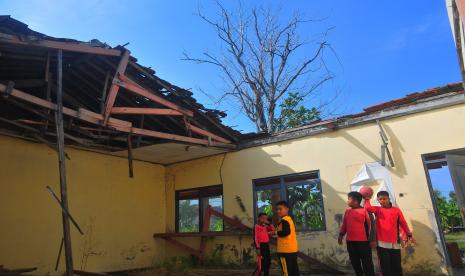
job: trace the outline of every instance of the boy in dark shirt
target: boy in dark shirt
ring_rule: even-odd
[[[279,201],[275,206],[276,213],[280,217],[280,221],[277,227],[277,251],[284,276],[299,276],[300,274],[298,266],[297,259],[298,248],[295,227],[294,223],[291,217],[288,215],[289,211],[289,204],[285,201]]]
[[[343,222],[338,240],[338,244],[342,245],[343,241],[343,237],[347,234],[346,238],[347,248],[352,266],[357,276],[367,275],[372,276],[374,275],[374,268],[372,260],[372,251],[370,247],[369,238],[370,228],[371,222],[368,213],[364,208],[360,206],[362,199],[362,195],[358,192],[349,192],[347,203],[350,208],[346,209],[343,220]]]
[[[269,243],[269,233],[273,232],[274,228],[269,222],[268,216],[264,213],[260,213],[258,216],[258,222],[255,226],[253,231],[254,233],[254,244],[256,248],[256,252],[258,257],[257,262],[257,269],[255,270],[253,275],[256,276],[261,275],[262,271],[264,276],[269,276],[269,270],[271,263],[271,257]]]
[[[405,232],[408,242],[416,243],[404,217],[400,209],[391,205],[389,194],[387,191],[380,191],[377,195],[377,199],[381,206],[372,206],[370,202],[370,198],[365,198],[365,209],[369,212],[376,214],[376,235],[378,243],[378,255],[383,276],[402,276],[401,255],[400,249],[401,247],[401,229]]]

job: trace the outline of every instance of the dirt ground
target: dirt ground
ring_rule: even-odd
[[[253,274],[253,269],[226,269],[228,270],[222,269],[193,269],[189,271],[180,273],[166,271],[166,269],[154,269],[154,270],[138,272],[130,276],[176,276],[180,275],[187,276],[219,276],[217,275],[226,276],[249,276]],[[270,275],[275,276],[281,276],[282,274],[280,270],[276,269],[272,270]],[[302,271],[301,274],[302,276],[307,275],[315,275],[308,272]]]

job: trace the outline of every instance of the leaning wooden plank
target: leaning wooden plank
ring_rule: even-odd
[[[149,115],[166,115],[177,116],[181,116],[184,115],[180,112],[176,110],[163,108],[143,108],[121,107],[113,107],[111,111],[112,114],[128,114]]]
[[[245,225],[241,222],[225,215],[224,214],[217,211],[211,207],[209,205],[209,210],[210,214],[218,217],[222,219],[229,224],[243,231],[250,231],[252,230],[249,226]]]
[[[0,33],[0,42],[18,45],[32,46],[53,49],[60,49],[66,51],[94,54],[112,56],[117,56],[121,55],[121,51],[114,49],[110,49],[88,45],[82,43],[70,42],[66,42],[47,40],[43,39],[33,40],[22,40],[16,36],[3,33]]]
[[[167,107],[178,111],[187,116],[193,117],[193,112],[180,106],[175,104],[168,100],[156,95],[149,90],[139,85],[121,73],[118,77],[120,81],[115,83],[118,85],[141,96],[142,96]]]
[[[208,207],[205,211],[205,212],[202,223],[203,223],[202,228],[202,233],[206,233],[209,231],[211,214],[210,210],[213,208]],[[204,259],[205,255],[206,247],[207,243],[207,239],[204,235],[203,237],[201,237],[200,245],[201,259]]]
[[[119,80],[117,78],[119,74],[123,74],[125,72],[129,59],[130,55],[130,51],[126,50],[123,54],[119,63],[117,69],[113,78],[113,81],[109,91],[108,96],[106,100],[104,113],[102,114],[104,118],[104,125],[107,125],[109,117],[110,117],[111,113],[111,109],[112,109],[118,93],[119,87],[115,82]]]
[[[201,252],[200,251],[193,248],[185,244],[173,239],[169,238],[162,238],[166,241],[187,251],[193,255],[200,257],[201,256]]]
[[[214,134],[210,132],[200,128],[187,122],[187,126],[192,132],[205,136],[210,137],[215,140],[219,142],[226,143],[230,143],[232,142],[224,138]]]

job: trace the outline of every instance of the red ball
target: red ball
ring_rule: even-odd
[[[372,197],[374,192],[373,189],[367,186],[362,186],[359,191],[360,194],[362,194],[363,198],[370,198]]]

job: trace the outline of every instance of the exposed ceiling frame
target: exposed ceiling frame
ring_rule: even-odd
[[[132,127],[132,122],[125,121],[110,117],[107,126],[116,130],[127,133],[131,133],[135,135],[139,135],[176,141],[202,145],[229,148],[235,148],[235,146],[227,143],[215,142],[210,139],[202,139],[167,133]],[[7,97],[12,97],[52,110],[56,110],[56,104],[46,100],[42,99],[6,85],[0,83],[0,95]],[[63,110],[63,114],[96,125],[105,126],[103,123],[103,115],[81,108],[79,110],[75,110],[64,107]]]

